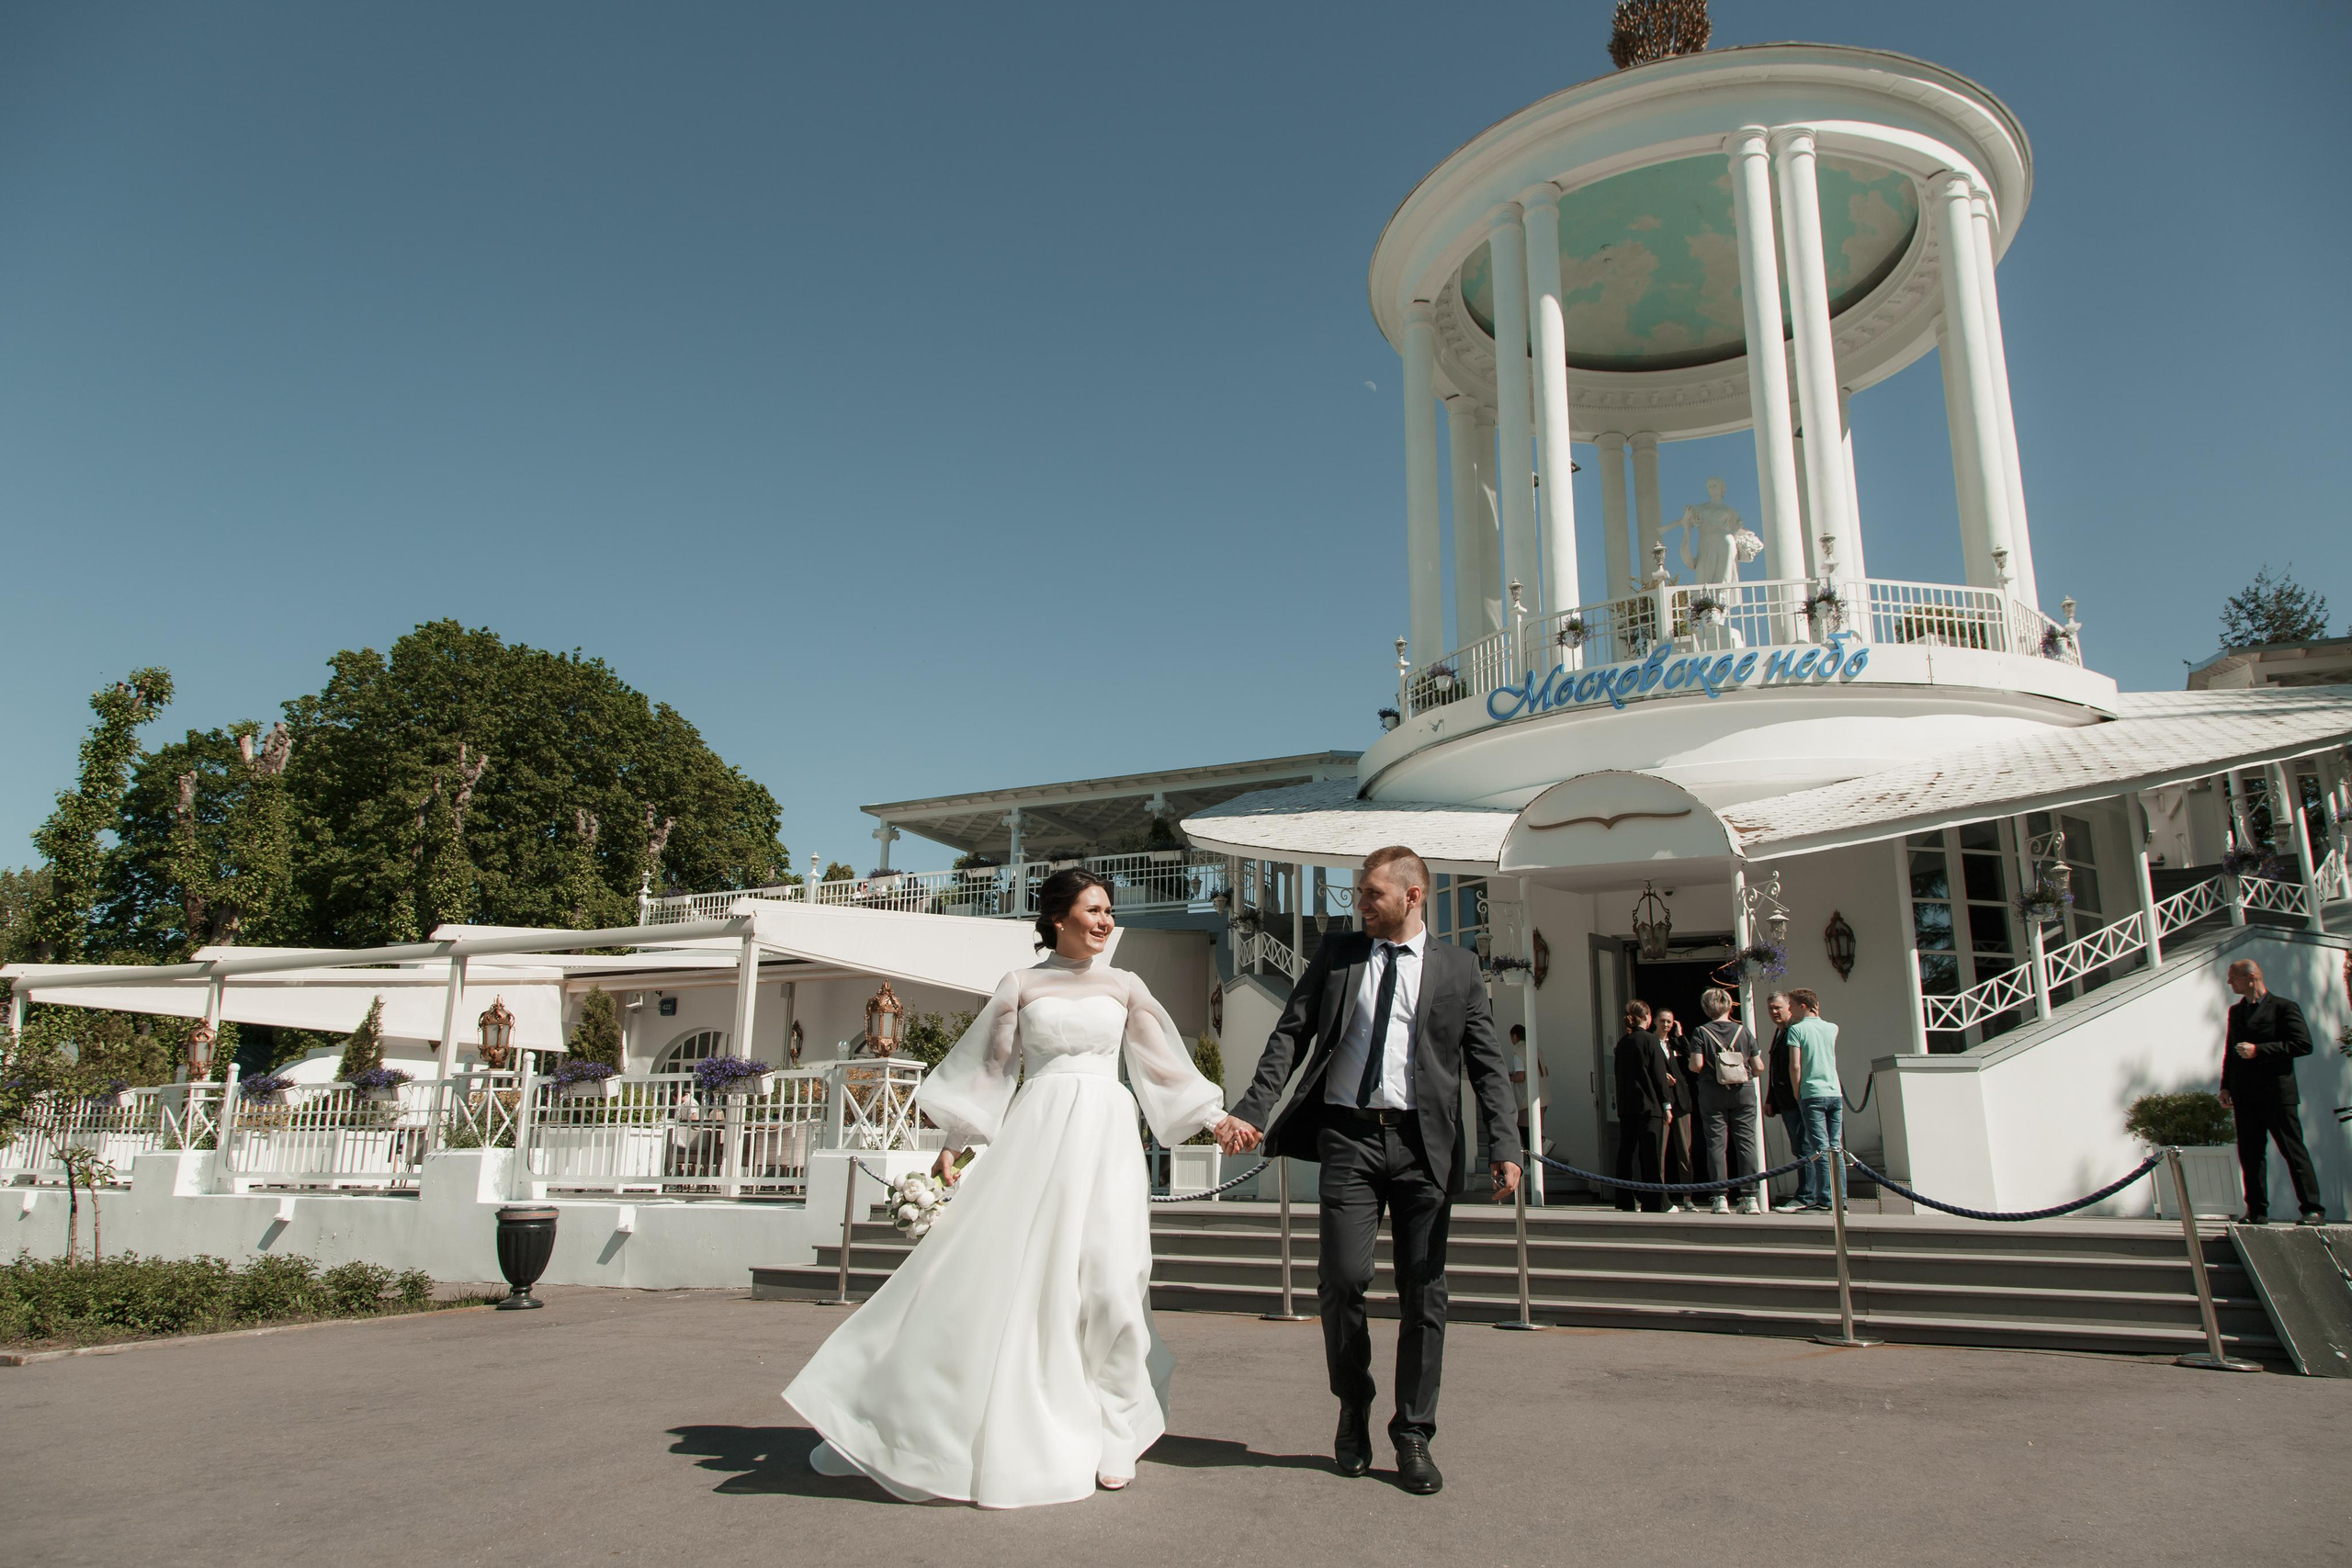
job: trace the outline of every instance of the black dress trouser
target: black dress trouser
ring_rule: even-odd
[[[1664,1118],[1620,1118],[1620,1134],[1615,1174],[1620,1179],[1650,1182],[1663,1182],[1668,1123]],[[1621,1187],[1616,1193],[1616,1206],[1623,1210],[1663,1210],[1665,1197],[1655,1193],[1639,1193]]]
[[[2267,1168],[2268,1142],[2276,1141],[2287,1167],[2301,1211],[2308,1214],[2324,1209],[2314,1166],[2304,1141],[2300,1121],[2300,1107],[2274,1103],[2250,1105],[2241,1097],[2233,1107],[2247,1215],[2253,1218],[2267,1218],[2268,1203]]]
[[[1364,1296],[1374,1278],[1375,1244],[1383,1209],[1389,1213],[1399,1313],[1396,1383],[1396,1409],[1388,1426],[1392,1438],[1407,1431],[1433,1436],[1449,1300],[1445,1269],[1451,1203],[1429,1168],[1417,1120],[1392,1126],[1336,1119],[1318,1132],[1320,1219],[1317,1292],[1331,1392],[1344,1403],[1369,1406],[1375,1394]]]

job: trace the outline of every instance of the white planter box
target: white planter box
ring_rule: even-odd
[[[766,1096],[774,1087],[780,1075],[773,1071],[765,1074],[736,1079],[719,1092],[727,1096]]]
[[[572,1081],[560,1086],[558,1090],[558,1098],[564,1100],[610,1100],[617,1098],[621,1087],[616,1078],[609,1077],[602,1079],[584,1079]]]
[[[1170,1194],[1197,1193],[1216,1186],[1221,1179],[1222,1151],[1213,1145],[1182,1145],[1170,1150]]]
[[[2192,1212],[2199,1217],[2233,1218],[2244,1212],[2244,1197],[2236,1151],[2233,1145],[2181,1148],[2180,1158]],[[2178,1218],[2178,1204],[2167,1164],[2160,1164],[2155,1171],[2158,1217]]]

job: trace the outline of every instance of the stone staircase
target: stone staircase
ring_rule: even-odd
[[[1905,1342],[2172,1355],[2204,1344],[2184,1242],[2177,1224],[2112,1219],[2001,1225],[1902,1214],[1850,1213],[1848,1227],[1856,1312],[1866,1337]],[[1796,1337],[1835,1329],[1838,1313],[1831,1225],[1824,1215],[1641,1215],[1591,1208],[1531,1212],[1528,1247],[1536,1320],[1561,1325],[1667,1328]],[[1278,1207],[1249,1201],[1154,1205],[1155,1307],[1253,1314],[1275,1310],[1279,1302]],[[1448,1263],[1453,1317],[1462,1321],[1506,1321],[1519,1316],[1512,1213],[1481,1203],[1455,1208]],[[2225,1343],[2238,1354],[2277,1361],[2283,1355],[2224,1230],[2208,1226],[2203,1240]],[[870,1221],[852,1232],[850,1295],[862,1300],[910,1250],[889,1224]],[[831,1300],[836,1287],[839,1247],[822,1247],[813,1266],[754,1269],[755,1298]],[[1311,1208],[1294,1213],[1294,1310],[1314,1312],[1317,1244]],[[1396,1299],[1384,1235],[1372,1301],[1374,1313],[1393,1316]]]

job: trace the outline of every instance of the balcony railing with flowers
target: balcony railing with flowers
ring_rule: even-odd
[[[2039,657],[2080,665],[2080,629],[2068,599],[2064,624],[2002,590],[1883,580],[1829,578],[1669,586],[1544,615],[1518,616],[1518,624],[1419,663],[1411,663],[1399,645],[1398,712],[1406,717],[1499,690],[1554,668],[1591,669],[1639,660],[1649,654],[1664,626],[1677,651],[1698,652],[1830,642],[1838,635],[1861,644],[1917,644]]]
[[[1221,856],[1179,849],[1114,855],[1031,859],[1017,866],[984,866],[937,872],[879,872],[865,877],[652,898],[643,902],[642,924],[661,924],[723,918],[737,899],[750,897],[829,906],[997,919],[1031,919],[1035,913],[1035,889],[1044,879],[1066,866],[1081,866],[1104,877],[1112,886],[1114,910],[1122,915],[1153,912],[1207,912],[1216,896],[1227,890],[1227,861]]]

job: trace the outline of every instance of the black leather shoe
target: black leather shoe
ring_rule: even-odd
[[[1432,1495],[1442,1490],[1442,1477],[1430,1457],[1427,1438],[1417,1433],[1408,1432],[1396,1438],[1399,1485],[1404,1491],[1419,1495]]]
[[[2236,1223],[2243,1225],[2266,1226],[2269,1222],[2267,1215],[2259,1215],[2249,1213],[2241,1216]]]
[[[2305,1226],[2322,1226],[2327,1224],[2325,1213],[2323,1210],[2304,1211],[2300,1218],[2299,1224]]]
[[[1343,1403],[1334,1443],[1335,1464],[1340,1475],[1361,1478],[1370,1471],[1372,1453],[1369,1428],[1369,1405],[1353,1405]]]

